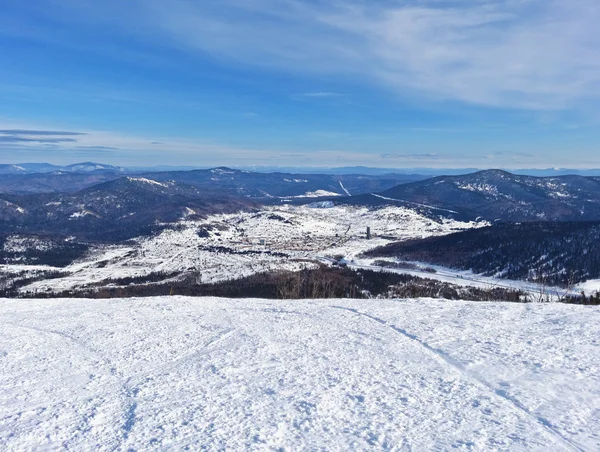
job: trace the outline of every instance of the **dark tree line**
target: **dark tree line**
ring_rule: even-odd
[[[563,301],[570,304],[593,305],[600,305],[600,292],[595,292],[597,293],[591,295],[587,295],[583,293],[579,296],[570,296],[566,297]]]
[[[225,246],[212,245],[208,246],[200,246],[197,248],[207,252],[235,255],[268,255],[278,257],[290,257],[286,253],[267,250],[238,250]]]
[[[287,271],[259,273],[244,278],[209,284],[197,284],[199,274],[189,273],[177,279],[173,279],[171,274],[154,274],[149,276],[109,281],[110,286],[65,291],[60,293],[49,292],[26,295],[43,298],[68,297],[103,298],[121,298],[178,295],[189,296],[210,296],[230,298],[303,299],[336,298],[414,298],[425,297],[482,301],[496,300],[517,302],[525,300],[522,292],[498,288],[487,289],[465,288],[441,282],[408,275],[367,270],[355,271],[345,268],[323,266],[319,268],[294,272]],[[112,285],[116,283],[129,284],[121,286]]]

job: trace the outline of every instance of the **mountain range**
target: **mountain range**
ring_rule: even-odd
[[[271,173],[259,173],[222,167],[218,168],[182,171],[128,172],[121,168],[85,163],[62,168],[64,170],[48,172],[20,172],[3,175],[0,179],[0,193],[19,194],[73,192],[101,183],[119,179],[126,175],[133,175],[161,182],[178,182],[192,185],[202,189],[215,190],[234,196],[276,200],[280,198],[297,197],[341,196],[386,190],[399,184],[424,179],[426,176],[396,174],[380,175],[342,175]]]
[[[383,176],[391,174],[409,176],[419,175],[425,177],[434,177],[442,175],[463,175],[473,173],[482,170],[478,168],[429,168],[425,167],[405,168],[383,168],[362,166],[342,167],[294,167],[264,166],[235,167],[239,169],[259,173],[317,174],[328,175],[358,175]],[[200,169],[211,169],[210,167],[194,166],[172,166],[166,165],[152,166],[138,166],[126,167],[90,162],[83,162],[64,166],[45,163],[32,163],[0,164],[0,175],[11,174],[24,174],[58,172],[101,172],[105,171],[123,173],[138,173],[172,171],[188,171]],[[600,169],[550,168],[539,169],[535,168],[507,170],[515,174],[543,177],[566,175],[600,176]]]
[[[84,238],[114,241],[131,238],[160,224],[176,222],[183,218],[202,218],[212,213],[231,212],[248,209],[259,209],[261,205],[292,203],[327,207],[337,204],[363,206],[373,209],[388,205],[403,206],[437,220],[448,218],[463,220],[487,220],[491,222],[570,221],[600,221],[600,178],[571,175],[544,178],[518,175],[498,170],[489,170],[461,176],[443,176],[415,181],[409,176],[396,175],[376,176],[352,175],[304,175],[280,173],[258,173],[221,167],[204,170],[156,172],[140,174],[125,174],[97,169],[88,172],[6,175],[0,178],[0,230],[5,233],[60,233]]]
[[[91,162],[83,162],[64,166],[54,165],[46,163],[31,163],[9,164],[0,164],[0,175],[13,174],[22,174],[45,173],[59,172],[76,173],[103,172],[120,172],[122,173],[127,171],[125,168]]]

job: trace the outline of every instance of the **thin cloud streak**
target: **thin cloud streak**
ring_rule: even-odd
[[[108,152],[117,151],[120,149],[119,148],[107,146],[77,146],[76,149],[81,150],[89,150],[93,151]]]
[[[543,158],[538,154],[513,150],[498,150],[479,155],[451,151],[411,152],[409,145],[403,149],[377,153],[340,149],[323,148],[307,151],[300,148],[290,149],[285,153],[280,149],[267,149],[248,146],[231,146],[181,138],[173,138],[123,135],[104,131],[83,130],[77,138],[64,138],[71,141],[45,142],[32,138],[10,143],[0,141],[0,159],[5,163],[17,163],[26,156],[28,161],[49,161],[62,164],[73,163],[73,155],[102,156],[103,163],[118,165],[139,165],[142,160],[148,164],[163,164],[167,159],[174,164],[185,164],[189,166],[225,166],[256,165],[295,166],[301,157],[304,166],[324,167],[360,166],[368,162],[369,166],[385,168],[428,167],[434,168],[489,167],[492,161],[494,167],[513,168],[537,168],[560,167],[581,168],[600,167],[600,156],[574,164],[572,157],[568,154],[561,154],[560,158]],[[23,127],[22,130],[34,130],[33,127]]]
[[[27,136],[31,135],[36,136],[79,136],[86,135],[85,133],[77,132],[65,131],[43,130],[12,129],[1,129],[0,134],[7,135],[23,135]]]
[[[25,137],[6,135],[0,135],[0,143],[55,143],[76,143],[78,140],[71,138],[41,138]]]

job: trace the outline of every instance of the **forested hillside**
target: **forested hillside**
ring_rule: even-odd
[[[499,170],[487,170],[470,174],[455,176],[442,176],[398,186],[382,192],[337,199],[335,203],[346,203],[358,205],[404,205],[429,209],[437,215],[451,216],[462,219],[469,218],[482,218],[491,222],[556,221],[600,221],[600,184],[597,178],[577,176],[537,177],[519,175]]]
[[[475,229],[444,236],[391,244],[369,252],[368,256],[392,256],[403,260],[427,262],[459,269],[469,270],[491,276],[547,283],[551,285],[568,285],[591,279],[600,279],[600,222],[541,223],[501,224],[479,229]]]

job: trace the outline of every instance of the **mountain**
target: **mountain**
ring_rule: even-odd
[[[600,176],[600,169],[580,169],[558,168],[550,168],[546,169],[522,169],[511,171],[516,174],[532,176],[547,177],[566,175],[594,176]]]
[[[417,179],[423,179],[425,174],[428,177],[450,171],[456,174],[466,174],[477,170],[477,168],[465,169],[443,169],[421,168],[382,168],[362,166],[340,167],[304,167],[296,166],[292,167],[272,166],[250,166],[238,167],[238,169],[264,173],[284,173],[307,174],[351,175],[362,175],[383,176],[393,174],[414,177]]]
[[[377,193],[337,199],[336,203],[343,203],[363,205],[381,205],[388,204],[416,206],[443,214],[473,218],[479,217],[491,221],[573,221],[600,220],[600,178],[577,176],[537,177],[517,175],[499,170],[488,170],[460,176],[442,176],[412,183],[405,184]]]
[[[125,172],[124,168],[104,164],[100,164],[91,162],[86,162],[82,163],[74,164],[62,167],[59,171],[63,171],[73,173],[106,172],[116,172],[118,173]]]
[[[58,171],[63,167],[46,163],[21,163],[17,165],[17,166],[23,169],[24,172],[29,173],[44,173],[49,172]]]
[[[481,168],[430,168],[424,167],[402,168],[382,168],[361,166],[347,167],[288,167],[266,166],[253,166],[238,168],[258,172],[282,172],[302,174],[346,174],[381,175],[395,174],[408,175],[412,176],[417,175],[421,178],[445,175],[461,175],[473,173],[481,170]],[[565,175],[600,176],[600,169],[577,169],[563,168],[527,169],[522,169],[506,170],[515,174],[545,177]]]
[[[176,182],[159,182],[139,177],[124,177],[71,193],[61,193],[26,195],[0,195],[0,230],[5,233],[67,234],[74,235],[79,238],[113,242],[151,233],[158,223],[174,222],[184,218],[194,218],[199,219],[209,214],[253,209],[255,205],[248,200],[235,198],[216,191],[202,190],[193,186]]]

